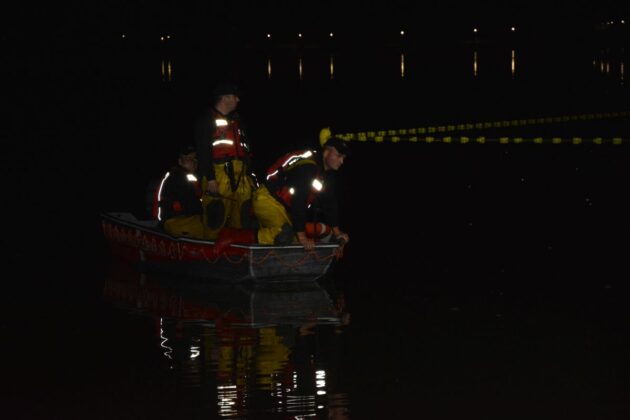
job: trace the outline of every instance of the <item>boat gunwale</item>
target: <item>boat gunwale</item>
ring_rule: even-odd
[[[200,245],[209,245],[214,246],[217,242],[209,240],[184,237],[177,237],[170,235],[156,227],[143,224],[143,220],[138,220],[132,213],[126,212],[110,212],[108,213],[101,213],[101,218],[108,220],[112,222],[143,230],[168,239],[175,242],[190,243]],[[277,245],[253,244],[244,244],[232,243],[230,247],[251,250],[280,250],[301,249],[304,247],[300,244],[279,246]],[[315,243],[315,249],[325,249],[338,248],[340,245],[336,243]],[[116,215],[129,215],[135,219],[131,220]]]

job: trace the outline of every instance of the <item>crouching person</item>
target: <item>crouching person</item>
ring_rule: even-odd
[[[254,213],[259,223],[257,239],[260,244],[285,245],[298,242],[307,250],[314,249],[316,239],[309,235],[308,222],[309,207],[317,200],[319,206],[329,224],[336,239],[344,243],[349,242],[349,236],[339,228],[338,209],[334,188],[334,174],[343,164],[348,152],[348,147],[345,142],[337,138],[331,137],[324,143],[321,155],[315,151],[308,150],[292,152],[285,155],[267,170],[266,179],[263,185],[254,192],[252,203]]]

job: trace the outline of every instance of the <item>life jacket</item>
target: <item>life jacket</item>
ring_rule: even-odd
[[[212,156],[213,160],[218,161],[237,158],[241,159],[249,155],[249,145],[246,140],[239,123],[238,119],[231,119],[222,115],[215,110],[212,111],[213,117],[214,130],[212,134]]]
[[[165,204],[162,200],[162,190],[167,179],[171,176],[171,172],[166,172],[166,174],[162,177],[160,181],[153,184],[151,214],[152,218],[161,221],[163,221],[165,214],[167,215],[176,214],[184,210],[182,204],[179,200],[175,200],[170,204],[170,208],[165,208]],[[186,180],[192,184],[197,198],[201,198],[202,193],[200,184],[197,178],[192,174],[186,174]]]
[[[315,165],[318,169],[315,178],[310,182],[311,188],[308,196],[307,203],[312,204],[317,194],[323,190],[324,185],[319,166],[316,160],[314,159],[316,152],[309,150],[302,150],[285,154],[267,169],[266,176],[267,185],[273,195],[287,207],[290,208],[292,199],[295,192],[294,187],[286,184],[286,176],[287,172],[297,167],[307,164]]]
[[[324,223],[320,222],[307,222],[305,225],[305,232],[307,237],[315,239],[319,242],[330,242],[333,238],[333,233],[332,228],[328,225]]]

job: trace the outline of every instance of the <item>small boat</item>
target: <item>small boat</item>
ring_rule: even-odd
[[[306,252],[301,245],[280,246],[255,244],[232,244],[218,255],[215,251],[215,242],[207,240],[172,236],[163,231],[156,220],[139,220],[131,213],[119,212],[101,213],[101,221],[104,234],[111,246],[114,255],[144,271],[234,282],[249,280],[273,282],[310,281],[318,279],[327,273],[335,261],[336,252],[340,245],[335,243],[317,243],[313,251]]]

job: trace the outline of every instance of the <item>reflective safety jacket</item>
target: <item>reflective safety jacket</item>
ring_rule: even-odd
[[[213,108],[202,118],[197,123],[195,131],[195,138],[200,175],[205,176],[209,180],[215,179],[214,169],[213,165],[227,162],[234,159],[238,159],[248,162],[250,155],[250,148],[243,130],[238,114],[234,113],[229,115],[224,115]]]
[[[296,232],[304,232],[310,206],[317,201],[318,205],[325,213],[328,223],[337,227],[337,206],[332,187],[332,171],[324,171],[323,166],[315,151],[307,150],[302,150],[289,153],[281,157],[267,170],[265,183],[270,193],[288,209]]]
[[[221,115],[218,111],[214,111],[214,130],[212,136],[212,157],[215,162],[219,162],[226,159],[241,159],[245,157],[249,154],[249,147],[242,132],[238,119],[230,119],[226,116]]]
[[[163,176],[162,180],[157,186],[154,196],[154,217],[160,221],[164,221],[170,218],[183,215],[188,216],[202,214],[200,185],[195,175],[185,172],[181,167],[178,166],[173,168]]]
[[[294,194],[296,193],[296,187],[295,183],[287,182],[290,171],[303,165],[311,165],[315,167],[315,175],[309,184],[307,199],[307,204],[312,205],[316,195],[323,189],[324,185],[323,181],[320,175],[319,165],[315,159],[315,151],[304,150],[288,153],[279,159],[272,165],[268,169],[266,175],[266,183],[271,192],[286,206],[290,209]]]

